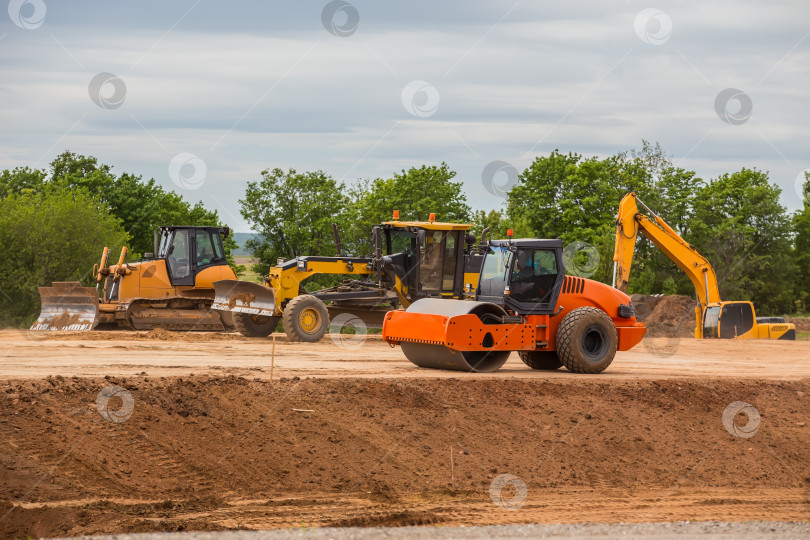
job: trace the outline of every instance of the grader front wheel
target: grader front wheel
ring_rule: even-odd
[[[266,337],[273,333],[279,321],[280,317],[276,316],[270,316],[254,315],[245,313],[235,312],[233,315],[233,320],[236,330],[243,335],[249,337]]]
[[[284,329],[290,341],[316,342],[321,340],[329,328],[329,317],[327,308],[321,300],[311,295],[301,295],[291,299],[284,309],[282,320]]]

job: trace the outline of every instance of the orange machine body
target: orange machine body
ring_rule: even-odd
[[[440,345],[456,351],[481,351],[485,337],[489,334],[494,342],[486,347],[490,350],[517,351],[555,351],[557,329],[566,314],[579,307],[595,307],[605,312],[611,319],[616,329],[618,340],[618,350],[623,351],[629,350],[641,341],[646,331],[645,325],[636,321],[635,316],[627,318],[619,316],[619,305],[630,305],[630,299],[626,294],[601,282],[572,276],[565,276],[557,302],[559,308],[554,314],[524,315],[519,322],[494,325],[483,323],[478,316],[471,314],[448,316],[437,314],[410,313],[404,310],[392,311],[386,315],[383,332],[384,339],[393,345],[405,342]]]

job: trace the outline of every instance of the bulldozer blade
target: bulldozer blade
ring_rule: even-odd
[[[78,282],[54,282],[51,287],[38,287],[41,299],[41,312],[37,320],[30,329],[34,331],[90,331],[99,324],[99,302],[98,291],[91,287],[84,287]]]
[[[273,289],[259,284],[235,280],[223,280],[214,282],[215,298],[211,309],[222,311],[239,312],[254,315],[272,316],[275,310],[275,297]]]

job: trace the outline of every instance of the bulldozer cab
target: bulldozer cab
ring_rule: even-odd
[[[189,227],[162,227],[155,231],[155,249],[156,259],[165,259],[170,281],[173,286],[193,286],[195,282],[195,276],[200,272],[213,266],[227,265],[222,239],[227,237],[230,229],[222,227]]]
[[[554,312],[556,304],[565,276],[565,271],[562,256],[562,240],[521,239],[515,240],[490,241],[487,245],[476,293],[477,300],[501,305],[520,314],[550,314]]]

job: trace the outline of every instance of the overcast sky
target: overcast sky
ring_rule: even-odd
[[[350,184],[361,178],[387,177],[406,167],[447,162],[465,184],[472,208],[491,209],[502,205],[501,189],[509,182],[509,164],[521,172],[534,158],[557,150],[604,156],[640,146],[642,139],[660,143],[678,164],[705,179],[746,166],[766,170],[783,189],[782,204],[798,209],[797,177],[810,166],[810,3],[805,0],[778,2],[640,2],[633,0],[568,2],[496,1],[422,2],[342,1],[98,1],[12,0],[0,20],[0,169],[24,165],[42,167],[64,150],[95,156],[119,172],[135,172],[219,211],[226,222],[240,232],[250,230],[237,210],[247,182],[258,179],[263,168],[322,170]],[[484,171],[502,170],[488,183]]]

